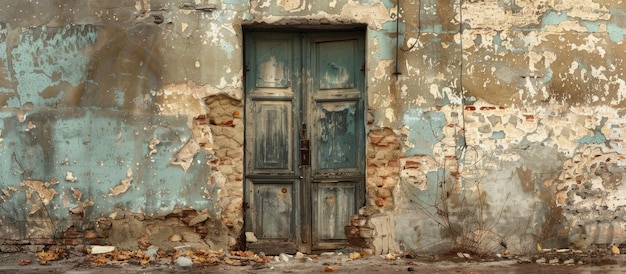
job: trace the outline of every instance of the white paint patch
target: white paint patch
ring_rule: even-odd
[[[441,97],[439,91],[438,85],[436,84],[431,84],[430,87],[429,92],[430,90],[431,96],[432,94],[434,98],[437,99]]]
[[[29,121],[25,130],[27,132],[29,132],[31,129],[35,129],[36,127],[37,126],[33,123],[31,122],[33,121]]]
[[[613,82],[618,85],[617,92],[617,99],[612,100],[611,103],[614,105],[620,104],[626,97],[626,82],[622,79],[618,79]]]
[[[415,38],[412,37],[408,39],[405,46],[411,50],[409,51],[413,51],[418,49],[422,47],[423,45],[420,41]]]
[[[270,0],[267,0],[260,2],[259,7],[261,8],[265,8],[270,6],[272,1]]]
[[[565,21],[561,22],[557,25],[549,25],[545,26],[545,30],[549,32],[567,32],[571,31],[576,32],[588,32],[588,29],[580,24],[578,21]]]
[[[391,108],[386,108],[385,111],[385,116],[388,120],[388,121],[392,122],[396,120],[395,113],[394,115],[394,110]]]
[[[541,61],[543,57],[542,54],[534,51],[531,51],[526,54],[526,55],[529,60],[529,70],[532,72],[537,71],[536,67],[535,69],[535,64]]]
[[[267,84],[274,86],[280,86],[280,81],[285,80],[284,69],[283,64],[277,61],[275,57],[271,56],[269,60],[260,64],[259,69],[259,76],[262,81]]]
[[[449,87],[444,87],[442,90],[444,94],[445,94],[452,104],[457,105],[461,105],[462,101],[462,97],[455,92],[456,91]]]
[[[74,174],[72,171],[67,171],[66,174],[65,180],[69,182],[76,182],[78,179]]]
[[[605,21],[610,20],[611,15],[605,4],[596,3],[599,1],[591,0],[580,0],[576,1],[561,1],[563,7],[571,8],[567,15],[569,17],[575,18],[579,18],[586,21],[594,21],[601,20]]]
[[[407,97],[408,95],[408,86],[404,84],[401,87],[401,96],[403,97]]]
[[[388,71],[387,69],[392,65],[394,61],[392,60],[383,60],[385,61],[380,61],[377,66],[374,73],[374,78],[379,80],[383,80],[388,78],[389,73],[386,72]]]
[[[426,99],[423,96],[419,95],[412,101],[415,103],[419,106],[426,103]]]
[[[607,69],[603,66],[596,68],[592,65],[591,66],[591,70],[592,68],[591,74],[594,78],[607,81],[608,80],[606,76],[605,76],[603,72]]]
[[[606,52],[602,47],[598,46],[595,45],[599,42],[605,41],[604,40],[594,36],[592,33],[585,38],[585,44],[578,45],[574,44],[570,44],[571,49],[574,49],[580,51],[585,51],[589,53],[596,53],[602,57],[604,58]]]
[[[543,53],[544,59],[544,68],[549,68],[552,63],[557,59],[557,56],[555,52],[550,51],[546,51]]]
[[[572,61],[571,65],[568,72],[571,74],[574,74],[577,69],[578,69],[579,65],[580,64],[576,61]]]

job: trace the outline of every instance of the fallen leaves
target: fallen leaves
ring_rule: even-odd
[[[234,256],[247,257],[254,257],[257,255],[253,253],[255,252],[249,251],[230,251],[230,254]]]
[[[89,260],[93,266],[99,266],[107,264],[125,263],[132,261],[144,267],[150,263],[150,256],[144,252],[140,250],[130,251],[123,251],[115,250],[104,254],[90,255]]]
[[[31,260],[23,259],[18,261],[18,265],[23,266],[31,264],[32,262]]]
[[[354,260],[358,259],[362,257],[362,254],[359,252],[353,252],[349,254],[349,258],[350,260]]]
[[[215,250],[200,249],[195,251],[187,251],[185,254],[186,257],[191,259],[195,266],[196,265],[201,266],[216,265],[223,261],[225,254],[220,250],[215,251]]]
[[[39,262],[41,265],[45,265],[49,263],[51,261],[53,261],[61,259],[66,258],[68,254],[67,253],[65,249],[58,247],[53,247],[46,251],[42,251],[37,253],[38,258]]]
[[[162,250],[157,251],[153,259],[148,254],[141,250],[131,251],[112,251],[104,254],[92,255],[88,258],[93,266],[99,266],[111,264],[116,264],[130,262],[134,262],[144,267],[148,266],[152,261],[163,259],[167,262],[173,262],[179,257],[183,256],[190,259],[193,263],[193,265],[198,267],[216,265],[223,263],[230,265],[237,266],[247,265],[252,261],[262,264],[269,262],[269,258],[265,257],[262,258],[250,251],[232,251],[228,254],[221,250],[198,249],[194,251],[184,251],[180,250],[175,252],[169,253]]]

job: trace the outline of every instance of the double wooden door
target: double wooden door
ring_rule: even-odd
[[[349,219],[364,202],[364,74],[364,36],[362,32],[258,32],[250,31],[245,33],[245,119],[246,123],[244,204],[245,208],[245,232],[253,234],[258,241],[247,241],[247,249],[262,251],[266,254],[304,252],[333,249],[345,245],[344,226],[348,225]]]

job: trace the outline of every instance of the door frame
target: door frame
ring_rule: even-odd
[[[247,71],[245,58],[247,45],[246,40],[252,32],[265,32],[288,33],[294,34],[303,33],[313,33],[323,35],[332,35],[333,33],[350,32],[351,34],[360,33],[363,40],[363,73],[361,97],[363,121],[361,136],[363,140],[361,150],[365,153],[367,125],[367,72],[366,68],[367,60],[367,25],[363,24],[330,26],[316,25],[312,26],[306,25],[282,26],[260,25],[246,25],[242,26],[243,37],[242,56],[244,72],[244,92],[243,101],[245,113],[248,114],[249,100],[247,92],[248,85],[246,77]],[[293,186],[294,198],[299,200],[301,204],[294,204],[295,217],[294,238],[291,242],[295,243],[296,250],[305,253],[327,250],[339,247],[335,244],[316,244],[311,241],[315,235],[313,220],[312,196],[314,187],[318,187],[317,184],[303,182],[305,177],[312,181],[314,176],[312,166],[303,169],[298,167],[299,163],[295,165],[295,173],[297,177]],[[306,92],[312,92],[304,81],[299,81],[298,86],[301,94],[296,96],[296,104],[298,113],[294,113],[295,135],[294,146],[297,150],[302,133],[300,125],[308,122],[309,117],[305,117],[303,113],[309,104]],[[248,156],[247,146],[249,134],[247,115],[244,115],[244,160],[244,203],[243,207],[244,213],[244,225],[241,233],[244,234],[248,229],[250,224],[246,223],[249,205],[246,201],[250,199],[248,178],[250,174],[248,168]],[[360,162],[362,173],[362,179],[356,188],[357,193],[356,204],[356,211],[360,207],[365,205],[366,189],[365,175],[367,166],[364,154]],[[294,251],[291,244],[276,243],[269,246],[264,245],[263,250],[266,254],[289,253]],[[301,76],[306,67],[305,61],[307,53],[301,48],[298,62]],[[246,237],[242,235],[243,242],[249,247],[253,247],[253,244],[246,242]],[[299,162],[300,157],[299,150],[295,155],[293,160]],[[263,181],[263,177],[255,177],[259,181]]]

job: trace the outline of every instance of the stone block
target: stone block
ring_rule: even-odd
[[[45,245],[24,245],[22,248],[23,251],[34,253],[43,251],[45,247]]]
[[[13,239],[6,239],[5,238],[4,245],[25,245],[30,244],[30,242],[29,240]]]
[[[17,245],[8,245],[4,244],[6,245],[0,245],[0,252],[3,253],[14,253],[19,252],[21,251],[19,246]]]
[[[36,238],[34,239],[30,239],[30,244],[35,245],[52,245],[56,244],[56,241],[54,239],[50,238]]]
[[[389,215],[385,214],[378,214],[370,217],[369,222],[372,226],[376,232],[374,241],[373,242],[373,247],[377,254],[381,254],[398,253],[400,250],[395,240],[394,223],[392,219]]]
[[[367,239],[372,238],[373,238],[376,236],[376,232],[374,229],[366,227],[360,227],[359,230],[359,237]]]
[[[392,254],[400,252],[399,247],[395,241],[395,233],[393,220],[390,216],[384,213],[375,213],[372,209],[364,208],[360,208],[361,214],[356,216],[351,216],[351,225],[344,228],[345,233],[348,243],[353,246],[370,249],[374,255],[382,255],[392,253]],[[367,212],[372,213],[373,214],[362,214]]]

